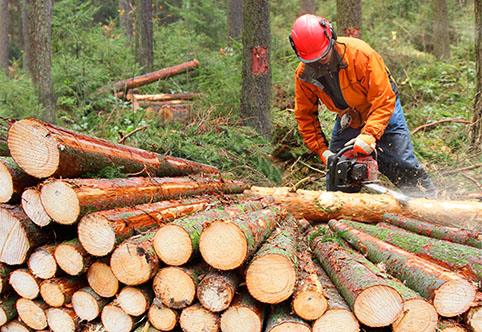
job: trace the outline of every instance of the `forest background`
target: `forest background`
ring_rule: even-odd
[[[241,102],[243,49],[242,38],[234,39],[228,37],[228,6],[225,0],[152,0],[153,27],[153,69],[158,70],[196,59],[201,63],[194,71],[150,84],[138,89],[142,94],[198,92],[204,96],[195,100],[188,123],[166,123],[140,109],[134,111],[129,102],[116,98],[108,91],[99,94],[98,89],[142,73],[143,69],[135,58],[136,44],[121,26],[121,20],[135,11],[133,7],[127,10],[119,8],[118,0],[54,0],[52,5],[51,62],[53,89],[56,100],[56,121],[58,125],[116,142],[138,128],[145,128],[128,137],[125,143],[145,149],[201,162],[216,166],[227,176],[258,185],[285,186],[308,189],[323,189],[325,172],[322,162],[304,146],[293,115],[294,103],[294,72],[299,61],[290,47],[288,38],[293,22],[300,13],[300,0],[279,0],[263,1],[269,5],[271,97],[269,109],[271,132],[264,136],[243,124]],[[476,73],[474,41],[474,2],[469,0],[447,0],[447,37],[450,54],[434,56],[436,44],[433,33],[438,9],[435,1],[395,0],[367,0],[362,2],[362,38],[382,55],[398,85],[409,129],[413,131],[423,125],[429,125],[413,134],[412,141],[416,154],[438,187],[442,198],[466,199],[482,197],[482,152],[471,147],[471,127],[476,89]],[[9,32],[8,51],[9,65],[8,76],[2,71],[0,75],[0,116],[6,118],[42,117],[43,108],[23,60],[22,1],[8,1]],[[337,30],[337,1],[333,0],[314,1],[313,12],[328,19]],[[334,122],[334,115],[325,109],[319,113],[324,132],[329,136]],[[118,176],[116,169],[108,169],[101,176]]]

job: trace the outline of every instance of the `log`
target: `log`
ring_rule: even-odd
[[[17,317],[16,302],[19,298],[17,294],[15,294],[11,293],[8,297],[4,298],[0,301],[0,326],[1,326],[14,319]]]
[[[146,286],[140,287],[136,287],[126,286],[121,290],[117,296],[117,300],[121,308],[128,314],[132,316],[139,316],[145,313],[149,308],[151,304],[154,297],[152,290]]]
[[[202,232],[199,237],[199,250],[203,258],[208,264],[217,269],[224,270],[230,270],[238,268],[250,258],[270,235],[280,221],[285,217],[286,213],[276,206],[271,206],[264,209],[222,220],[218,220],[208,221],[204,223]]]
[[[465,324],[470,332],[482,332],[482,306],[479,305],[470,309],[467,313],[464,320]]]
[[[267,320],[267,324],[265,330],[267,332],[311,332],[310,324],[291,312],[291,307],[286,303],[281,305],[272,306],[272,309],[268,316]]]
[[[97,318],[100,314],[103,308],[110,300],[106,298],[101,297],[90,287],[85,287],[76,291],[72,296],[71,303],[72,307],[76,314],[81,320],[86,321],[91,321]]]
[[[416,291],[426,299],[430,301],[441,316],[449,317],[453,317],[463,313],[468,310],[475,298],[476,292],[475,286],[470,282],[457,274],[449,270],[406,251],[346,225],[340,222],[333,220],[329,222],[330,227],[355,248],[364,254],[375,264],[382,263],[386,265],[387,272],[406,284],[410,288]]]
[[[222,313],[220,322],[221,330],[224,332],[261,332],[263,326],[265,309],[263,304],[257,301],[249,295],[247,289],[243,288],[236,296],[228,309]]]
[[[209,271],[210,267],[203,261],[199,261],[183,266],[178,267],[172,266],[168,266],[161,269],[159,271],[155,276],[152,285],[156,297],[166,306],[173,309],[182,309],[192,304],[196,294],[196,288],[203,276]]]
[[[221,312],[228,308],[236,293],[237,288],[241,280],[241,278],[236,271],[225,271],[227,272],[212,270],[206,274],[198,284],[196,294],[201,305],[212,312]]]
[[[17,294],[21,297],[32,300],[36,298],[40,292],[40,280],[36,277],[26,268],[20,268],[15,270],[10,274],[9,281],[10,284]]]
[[[0,203],[8,203],[13,204],[19,202],[23,191],[26,188],[38,184],[40,180],[27,174],[14,162],[12,158],[2,157],[0,160]]]
[[[152,176],[178,176],[201,173],[219,174],[219,170],[212,166],[180,158],[171,157],[140,149],[110,142],[99,138],[78,133],[34,119],[24,119],[16,122],[9,128],[8,144],[12,157],[16,162],[26,173],[39,178],[53,177],[74,178],[87,173],[97,173],[107,167],[113,167],[119,172],[126,174],[140,174]]]
[[[156,273],[159,267],[159,260],[152,246],[152,240],[155,234],[155,231],[148,231],[148,232],[131,237],[119,245],[113,252],[110,259],[110,265],[112,272],[117,279],[124,284],[132,286],[139,285],[151,279]]]
[[[11,321],[2,326],[1,327],[0,331],[3,332],[32,332],[33,330],[27,326],[17,320],[12,320],[14,321]]]
[[[41,202],[40,195],[40,190],[36,187],[32,187],[24,190],[22,194],[21,200],[21,204],[23,209],[29,218],[38,226],[42,227],[46,226],[50,224],[52,220],[48,215],[45,210]]]
[[[458,228],[448,227],[433,224],[415,219],[393,214],[386,214],[382,217],[385,222],[402,228],[415,233],[443,240],[445,240],[457,243],[471,246],[482,249],[482,233],[475,231],[470,231]]]
[[[57,263],[60,268],[65,272],[70,275],[75,276],[79,275],[87,271],[89,267],[93,260],[93,257],[88,254],[81,244],[78,238],[75,238],[71,240],[65,241],[57,246],[54,252],[54,256]]]
[[[310,221],[321,222],[333,219],[345,219],[356,220],[369,223],[376,223],[382,221],[384,213],[389,213],[402,215],[413,218],[424,220],[431,223],[452,227],[464,228],[471,231],[482,231],[482,202],[466,201],[433,200],[423,199],[412,199],[402,206],[391,195],[385,194],[371,194],[316,191],[298,190],[294,193],[288,188],[282,187],[278,188],[252,187],[245,194],[257,196],[273,196],[276,202],[285,204],[292,215],[298,219],[304,218]]]
[[[131,331],[134,327],[134,322],[133,318],[129,315],[119,306],[114,303],[110,303],[105,306],[102,311],[101,316],[101,320],[105,328],[109,332],[127,332]]]
[[[96,256],[104,256],[110,253],[114,247],[131,236],[141,233],[152,227],[160,225],[164,223],[204,209],[215,203],[215,200],[204,198],[195,198],[191,199],[164,201],[139,205],[131,207],[119,208],[111,210],[90,213],[86,215],[79,221],[78,228],[78,236],[82,245],[89,254]]]
[[[455,243],[448,241],[435,239],[401,230],[389,229],[361,223],[344,220],[342,222],[367,234],[406,250],[412,253],[446,267],[453,271],[457,271],[462,275],[475,281],[482,282],[482,250],[480,249]]]
[[[57,267],[57,263],[54,256],[54,253],[56,246],[55,244],[48,244],[37,248],[30,254],[27,262],[29,270],[31,271],[33,275],[37,277],[37,278],[46,279],[52,278],[57,275],[58,270]]]
[[[93,322],[95,323],[90,323],[86,324],[84,328],[80,331],[85,332],[107,332],[102,323],[98,322]]]
[[[157,118],[160,122],[164,124],[173,123],[185,123],[189,120],[189,116],[192,114],[191,111],[192,108],[191,105],[182,104],[173,106],[169,105],[161,105],[158,107],[154,106],[150,106],[152,111],[156,112]],[[146,115],[148,114],[149,108],[146,108]]]
[[[24,263],[30,250],[45,243],[53,237],[53,233],[47,230],[42,230],[31,221],[24,212],[21,207],[3,204],[0,207],[0,228],[2,231],[0,234],[0,262],[12,265],[16,265]]]
[[[93,263],[90,267],[87,273],[87,280],[89,285],[99,296],[109,298],[114,296],[117,292],[119,288],[119,282],[113,273],[109,265],[104,261],[100,260]]]
[[[2,263],[0,263],[0,295],[6,293],[6,292],[9,288],[9,277],[12,270],[12,267]]]
[[[85,286],[85,283],[83,279],[74,277],[62,277],[60,278],[53,278],[45,280],[41,283],[40,288],[40,294],[42,298],[46,303],[52,307],[60,307],[70,302],[73,294],[79,289]]]
[[[46,311],[47,321],[50,328],[52,332],[74,332],[79,330],[80,324],[80,318],[76,314],[72,308],[67,308],[63,307],[61,308],[51,308]]]
[[[398,317],[402,311],[402,299],[399,293],[392,287],[387,282],[384,278],[378,276],[365,266],[359,262],[350,253],[340,246],[333,242],[327,241],[321,236],[313,240],[312,245],[313,250],[320,263],[346,301],[352,309],[355,316],[361,323],[371,327],[381,327],[391,325]]]
[[[183,309],[180,316],[179,320],[180,326],[184,332],[197,332],[201,331],[206,332],[215,332],[219,331],[219,318],[216,314],[211,312],[199,304],[195,304],[190,306]]]
[[[201,194],[223,193],[228,194],[242,192],[244,185],[237,181],[223,180],[213,177],[205,177],[193,176],[191,177],[157,178],[133,177],[129,178],[105,179],[79,179],[46,181],[41,187],[41,201],[48,215],[57,223],[69,225],[74,223],[81,217],[87,213],[120,207],[129,206]]]
[[[36,300],[30,300],[22,298],[19,298],[16,303],[16,307],[19,319],[29,327],[35,330],[41,330],[47,328],[47,318],[45,312],[49,305],[43,301],[38,299]]]
[[[438,323],[437,332],[468,332],[464,327],[455,321],[445,319]]]
[[[178,318],[178,313],[174,310],[163,305],[161,301],[157,298],[155,298],[149,309],[148,314],[148,319],[151,325],[155,328],[161,331],[172,331],[177,324]]]
[[[296,253],[297,225],[292,217],[288,214],[283,224],[276,228],[270,237],[255,254],[248,267],[246,273],[246,283],[249,293],[256,299],[261,302],[273,304],[279,303],[287,299],[293,293],[296,282],[298,261]]]
[[[182,100],[191,100],[196,98],[203,97],[203,95],[199,93],[179,93],[175,94],[150,94],[146,95],[136,94],[131,94],[127,99],[132,101],[133,103],[143,101],[159,101]]]
[[[199,237],[203,229],[205,223],[212,220],[226,218],[243,214],[260,209],[273,202],[268,198],[265,199],[253,200],[226,207],[221,207],[176,220],[168,224],[161,226],[155,235],[153,242],[154,248],[159,258],[168,265],[180,266],[199,255]]]

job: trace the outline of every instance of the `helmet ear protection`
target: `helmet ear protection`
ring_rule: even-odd
[[[329,23],[323,19],[320,19],[319,23],[322,28],[323,26],[324,33],[326,37],[329,41],[329,44],[327,48],[322,56],[323,57],[326,55],[333,46],[333,45],[337,39],[337,37],[336,33],[333,28],[333,24]],[[290,44],[294,51],[297,56],[299,57],[299,55],[292,37],[292,35],[290,32],[289,37]],[[327,31],[330,30],[331,34],[331,38],[329,35]]]

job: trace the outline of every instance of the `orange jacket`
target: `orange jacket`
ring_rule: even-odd
[[[295,93],[295,117],[297,121],[299,130],[304,139],[305,144],[315,153],[321,155],[329,147],[321,129],[317,114],[318,109],[317,100],[321,101],[331,111],[337,113],[340,117],[348,111],[352,117],[351,128],[361,128],[361,134],[370,134],[378,140],[383,134],[394,111],[397,97],[394,91],[396,86],[392,88],[389,72],[382,59],[366,42],[356,38],[340,37],[334,46],[340,60],[338,64],[338,73],[341,92],[348,108],[344,109],[337,108],[331,98],[322,90],[322,86],[315,78],[327,73],[326,69],[315,69],[302,63],[298,65],[296,72]]]

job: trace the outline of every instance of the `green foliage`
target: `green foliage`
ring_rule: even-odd
[[[8,79],[2,71],[0,74],[0,117],[13,118],[33,117],[41,112],[41,105],[39,104],[36,92],[31,81],[24,71],[18,68],[15,70],[18,70],[12,78]]]

